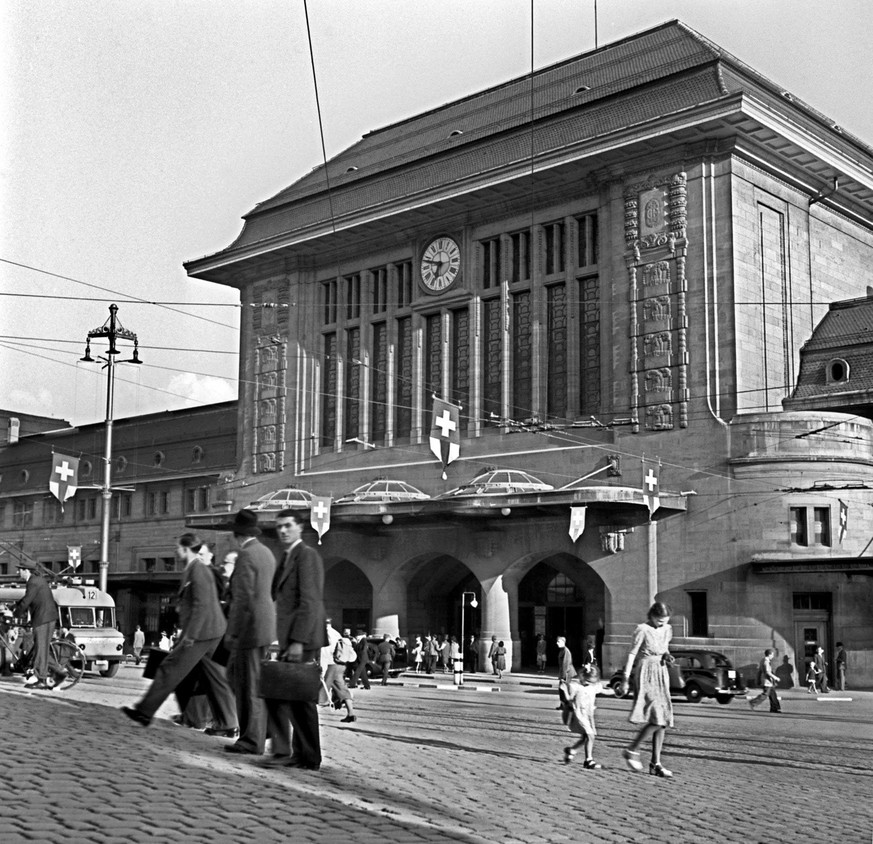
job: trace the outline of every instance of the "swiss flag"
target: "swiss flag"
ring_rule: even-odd
[[[76,493],[78,486],[78,477],[79,459],[58,453],[53,453],[53,458],[51,474],[49,481],[49,488],[52,494],[60,501],[62,512],[64,502],[70,498]]]
[[[569,530],[569,534],[573,543],[584,533],[585,526],[587,506],[572,506],[571,510]]]
[[[432,425],[429,442],[431,450],[441,462],[443,470],[442,475],[443,480],[447,479],[446,470],[447,465],[459,457],[460,449],[460,416],[458,407],[434,396],[432,415]]]
[[[660,506],[659,495],[659,473],[660,465],[655,463],[647,463],[644,459],[642,462],[642,490],[644,499],[648,507],[651,516]]]
[[[319,538],[318,545],[322,544],[321,539],[324,533],[328,531],[330,527],[330,521],[331,497],[315,497],[312,503],[310,513],[310,518],[311,524],[317,533]]]

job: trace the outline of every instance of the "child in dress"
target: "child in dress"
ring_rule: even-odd
[[[814,663],[810,661],[807,666],[807,672],[806,679],[808,686],[807,693],[817,693],[818,691],[816,680],[816,676]]]
[[[594,665],[586,665],[579,672],[578,676],[571,678],[566,686],[566,703],[563,709],[562,718],[570,731],[581,736],[575,745],[564,748],[564,762],[568,764],[573,761],[579,746],[583,747],[585,755],[583,768],[594,770],[603,767],[593,759],[593,749],[596,732],[594,715],[596,695],[603,689],[603,685],[599,680],[599,672]]]

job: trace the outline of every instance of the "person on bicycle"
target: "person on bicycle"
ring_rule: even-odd
[[[26,679],[25,686],[38,689],[51,689],[59,682],[66,678],[66,673],[51,654],[50,647],[52,635],[58,619],[58,608],[49,585],[34,563],[27,560],[23,560],[18,563],[18,576],[24,580],[26,584],[24,597],[15,604],[15,616],[22,616],[29,610],[33,636],[33,660],[34,674]],[[49,678],[49,669],[57,679]]]

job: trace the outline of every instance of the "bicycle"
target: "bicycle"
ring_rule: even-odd
[[[85,669],[85,659],[83,654],[73,642],[63,639],[52,639],[49,645],[50,665],[53,658],[56,663],[62,670],[65,676],[60,682],[67,682],[67,688],[74,686],[81,678]],[[21,653],[7,637],[6,632],[0,629],[0,648],[13,655],[11,670],[26,673],[31,666],[33,659],[33,650],[32,646],[26,653]],[[21,627],[29,627],[28,624]]]

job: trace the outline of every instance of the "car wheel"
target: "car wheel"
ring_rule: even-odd
[[[720,695],[716,695],[716,699],[719,704],[726,705],[730,703],[733,699],[733,695],[722,694],[718,694]]]
[[[703,696],[701,687],[695,683],[692,682],[687,684],[684,691],[687,701],[693,703],[699,703]]]
[[[621,697],[621,689],[622,681],[619,679],[614,679],[610,685],[610,686],[616,697]]]

